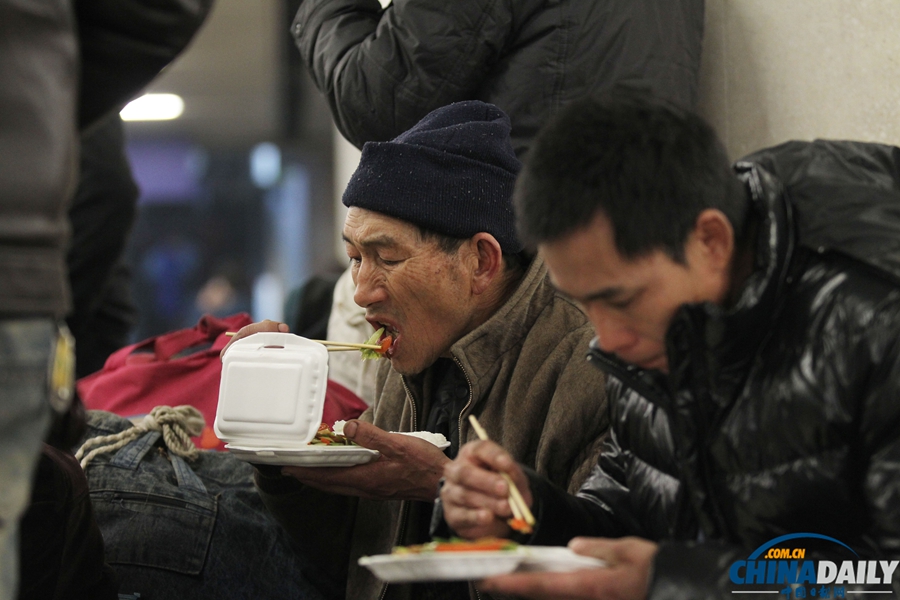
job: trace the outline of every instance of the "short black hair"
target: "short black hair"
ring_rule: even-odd
[[[708,208],[720,209],[730,221],[737,237],[741,237],[749,204],[746,192],[732,169],[726,151],[711,127],[698,116],[640,93],[619,91],[602,97],[580,99],[568,105],[538,133],[517,182],[514,196],[519,234],[530,247],[558,239],[588,224],[599,210],[612,222],[617,250],[626,258],[635,258],[660,249],[679,262],[684,262],[684,246],[700,212]]]

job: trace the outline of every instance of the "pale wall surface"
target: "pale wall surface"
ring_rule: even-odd
[[[706,0],[707,12],[699,112],[712,122],[733,158],[790,139],[830,138],[875,141],[900,145],[900,0]]]

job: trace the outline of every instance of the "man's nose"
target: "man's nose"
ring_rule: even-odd
[[[372,271],[366,264],[361,264],[355,278],[356,288],[354,295],[354,302],[359,306],[364,308],[383,300],[385,295],[383,286],[378,283],[378,279]]]

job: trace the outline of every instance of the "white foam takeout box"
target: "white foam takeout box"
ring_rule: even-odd
[[[321,423],[326,393],[328,370],[328,352],[324,345],[290,333],[262,332],[234,341],[224,355],[214,430],[219,439],[226,443],[225,448],[240,459],[263,464],[317,466],[335,466],[359,464],[373,460],[379,452],[356,446],[329,446],[307,445],[315,436]]]

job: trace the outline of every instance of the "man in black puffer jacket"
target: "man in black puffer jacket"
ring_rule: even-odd
[[[350,142],[361,148],[366,141],[387,141],[409,129],[432,110],[462,100],[480,100],[496,105],[511,117],[513,149],[521,159],[538,129],[564,105],[575,99],[623,85],[643,88],[689,109],[696,103],[704,18],[704,0],[524,0],[508,1],[472,0],[440,2],[433,0],[399,0],[383,8],[379,0],[302,0],[291,30],[303,59],[318,89],[327,97],[337,127]]]
[[[536,598],[733,598],[735,593],[780,594],[787,598],[838,597],[861,592],[900,593],[900,379],[900,148],[856,142],[791,142],[752,154],[731,168],[711,128],[695,116],[642,99],[621,97],[575,103],[540,134],[517,186],[517,209],[524,235],[539,247],[556,286],[581,304],[598,333],[589,357],[608,373],[612,434],[596,469],[575,497],[516,467],[500,447],[480,441],[467,446],[447,469],[442,498],[447,522],[463,536],[507,535],[505,488],[495,471],[508,471],[531,503],[539,522],[531,544],[565,544],[578,535],[620,539],[574,539],[573,550],[607,559],[610,567],[567,574],[516,574],[487,581],[484,588]]]

